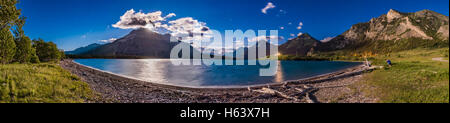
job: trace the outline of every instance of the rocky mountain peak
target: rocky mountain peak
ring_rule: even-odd
[[[390,22],[395,19],[400,18],[404,17],[403,16],[399,11],[392,9],[391,8],[387,14],[387,18],[388,22]]]
[[[296,38],[292,39],[285,43],[279,46],[279,52],[284,55],[304,56],[305,56],[311,53],[316,45],[320,42],[307,33],[304,33]]]
[[[312,38],[310,34],[306,33],[301,34],[303,35],[298,36],[298,38],[307,39],[311,39]]]
[[[355,48],[363,46],[366,47],[372,47],[372,50],[379,50],[381,45],[385,46],[382,49],[386,52],[392,51],[393,49],[410,48],[418,47],[417,42],[429,45],[443,45],[448,44],[449,17],[430,10],[425,10],[409,13],[404,13],[391,9],[388,13],[372,19],[368,22],[355,24],[347,31],[328,42],[319,45],[318,49],[325,51],[339,50],[349,48]]]

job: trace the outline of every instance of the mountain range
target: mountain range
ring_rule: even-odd
[[[424,10],[412,13],[404,13],[391,9],[388,13],[372,19],[368,22],[360,23],[353,25],[350,29],[326,42],[319,41],[307,33],[305,33],[279,46],[279,52],[284,55],[303,56],[310,56],[310,55],[336,51],[357,52],[375,52],[384,53],[410,49],[420,47],[444,47],[449,45],[449,17],[429,10]],[[141,56],[151,58],[169,58],[171,49],[176,45],[183,42],[169,42],[170,34],[163,35],[144,29],[138,29],[131,32],[127,35],[111,43],[103,45],[94,44],[71,51],[66,53],[78,55],[99,56],[97,57],[108,56],[114,56],[118,57],[125,56]],[[258,45],[237,49],[234,53],[240,50],[247,52],[249,49],[256,50],[262,42],[256,44]],[[267,42],[266,49],[275,46]],[[195,48],[191,48],[191,52],[199,52]],[[248,54],[246,52],[245,56],[247,58]]]
[[[141,28],[132,31],[127,35],[121,38],[114,41],[114,42],[102,45],[95,45],[95,48],[91,48],[87,51],[88,48],[85,47],[79,48],[73,51],[67,52],[65,53],[72,53],[75,55],[94,57],[119,58],[169,58],[171,49],[175,46],[181,43],[186,43],[181,41],[175,42],[170,42],[170,34],[162,35],[147,29]],[[199,52],[194,48],[190,46],[191,52]],[[80,50],[85,52],[74,52]],[[90,47],[90,45],[86,47]]]
[[[102,44],[94,43],[92,44],[91,44],[87,46],[78,48],[72,51],[66,51],[65,54],[73,55],[78,54],[82,54],[97,48],[100,46],[102,46]]]
[[[287,55],[302,56],[309,55],[314,52],[314,48],[321,42],[316,39],[312,37],[307,33],[305,33],[295,38],[290,40],[283,44],[279,46],[279,49],[278,49],[281,54]]]
[[[433,47],[448,46],[449,36],[449,17],[429,10],[424,10],[413,13],[402,13],[391,9],[388,13],[376,18],[372,18],[369,22],[361,23],[353,25],[349,30],[327,42],[318,44],[316,48],[317,52],[323,52],[340,50],[355,51],[367,51],[384,53],[410,49],[420,47]]]

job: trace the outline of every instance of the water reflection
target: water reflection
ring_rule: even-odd
[[[220,86],[243,85],[250,85],[271,83],[278,82],[283,82],[287,80],[293,80],[310,77],[317,75],[331,72],[350,67],[360,64],[361,63],[347,62],[335,62],[313,61],[280,61],[276,62],[277,68],[275,76],[259,76],[259,72],[261,68],[266,68],[266,66],[252,65],[213,65],[209,66],[205,65],[173,65],[169,59],[77,59],[75,61],[81,64],[96,68],[102,70],[143,80],[158,83],[185,86]]]
[[[283,71],[281,61],[278,61],[277,64],[278,68],[277,66],[277,71],[275,77],[274,82],[280,83],[284,81],[285,81],[283,77],[284,75],[283,76]]]

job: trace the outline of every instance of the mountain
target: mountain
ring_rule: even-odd
[[[132,31],[127,35],[113,42],[99,47],[81,55],[85,55],[99,57],[134,57],[157,58],[170,58],[170,53],[173,47],[179,44],[184,42],[178,41],[180,42],[170,42],[170,34],[162,35],[147,29],[142,28],[138,29]],[[191,50],[191,52],[199,52],[196,50]]]
[[[279,46],[279,49],[278,49],[281,54],[286,55],[304,56],[310,54],[314,51],[314,47],[316,47],[318,43],[320,43],[319,41],[312,37],[307,33],[301,35],[296,38],[292,39],[285,43]]]
[[[92,50],[101,46],[103,45],[101,44],[94,43],[92,44],[91,44],[87,46],[78,48],[72,51],[66,51],[65,54],[76,55],[82,54]]]
[[[327,52],[327,51],[344,50],[365,51],[370,50],[376,52],[389,52],[410,49],[418,47],[435,47],[448,46],[449,34],[449,17],[429,10],[424,10],[413,13],[404,13],[391,9],[388,13],[376,18],[372,18],[369,22],[361,23],[353,25],[351,28],[342,34],[325,43],[319,43],[316,48],[316,51]]]
[[[277,46],[266,41],[259,41],[257,42],[255,43],[257,44],[247,47],[242,47],[237,49],[232,52],[230,52],[230,56],[232,54],[236,54],[242,52],[244,53],[244,59],[255,59],[253,58],[248,58],[249,54],[249,51],[256,51],[255,56],[257,56],[259,55],[258,51],[260,48],[264,48],[266,49],[266,54],[265,52],[264,56],[276,55],[276,52],[272,53],[271,55],[270,51],[271,47],[272,49],[277,47]],[[265,44],[265,47],[263,45],[261,44]]]

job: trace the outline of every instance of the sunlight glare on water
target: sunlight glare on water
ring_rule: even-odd
[[[276,74],[273,76],[259,76],[259,69],[266,66],[252,65],[213,65],[209,66],[205,65],[173,65],[169,59],[76,59],[75,62],[101,70],[150,82],[173,85],[184,86],[202,87],[203,86],[242,86],[262,84],[281,82],[289,80],[296,80],[333,72],[362,64],[357,62],[341,62],[319,61],[277,61],[278,68]]]

